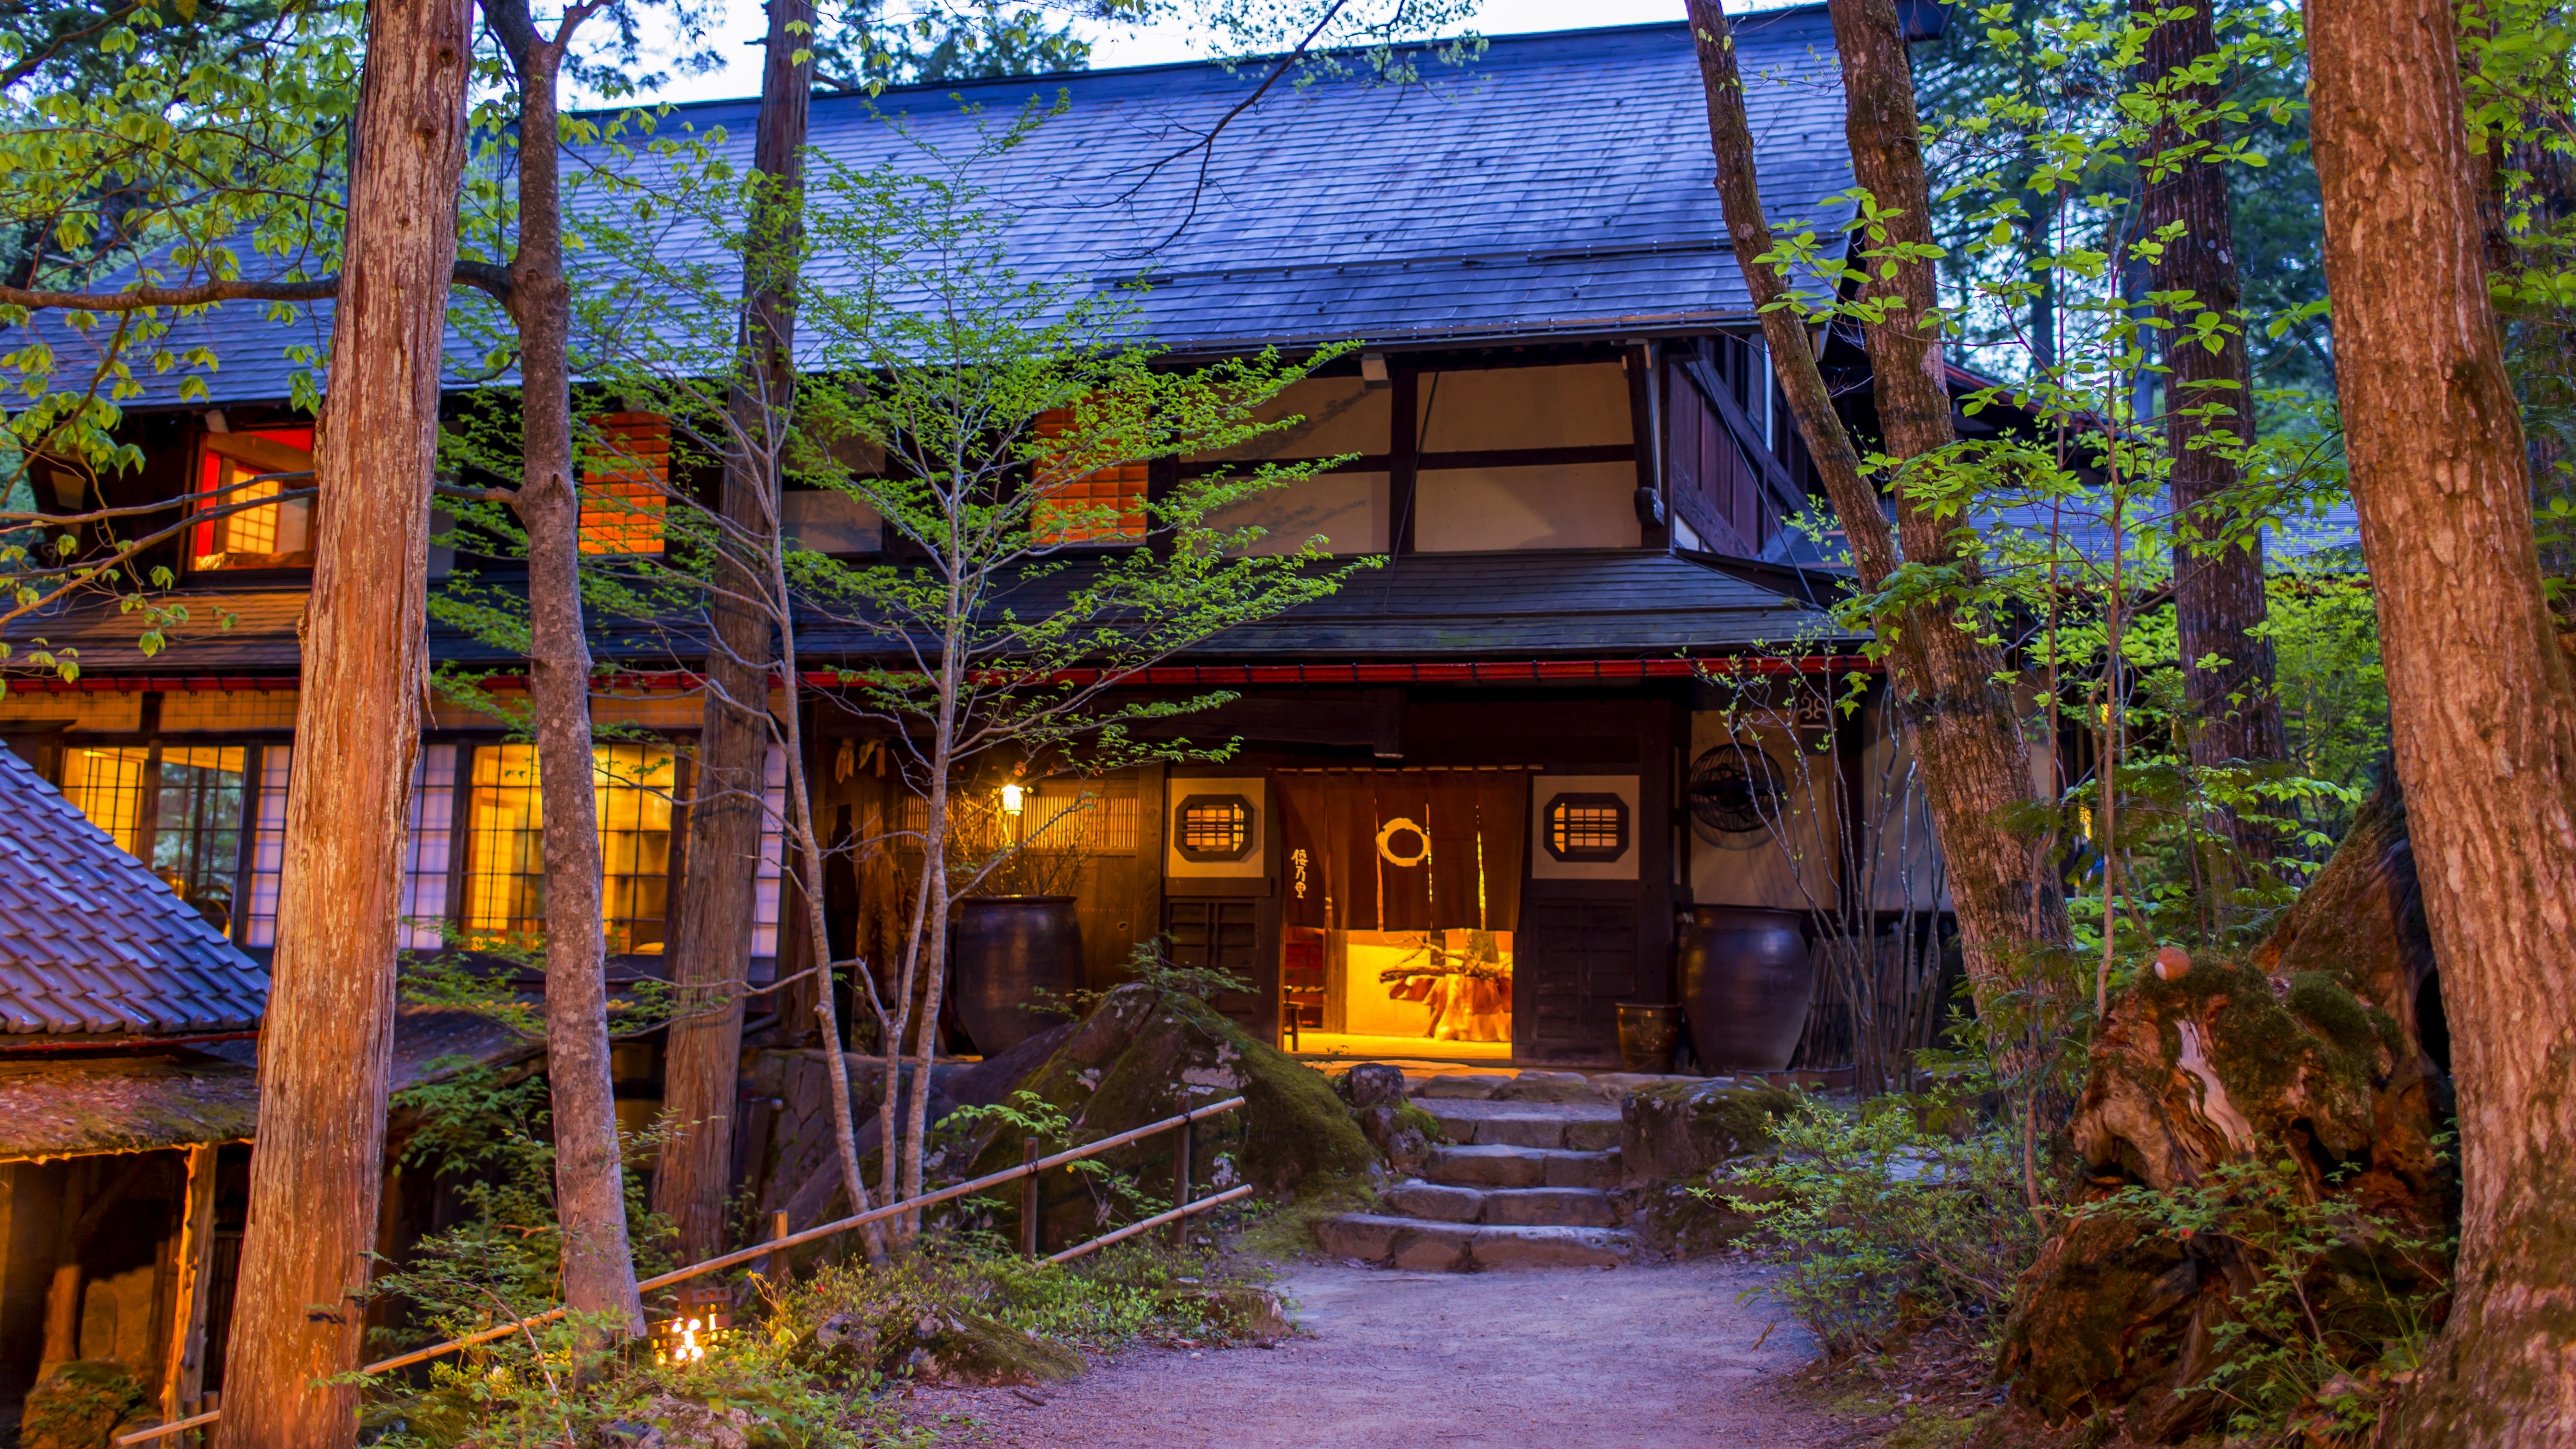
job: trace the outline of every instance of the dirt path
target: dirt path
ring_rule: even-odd
[[[909,1401],[915,1422],[947,1421],[946,1443],[1079,1449],[1402,1449],[1418,1445],[1505,1449],[1815,1449],[1842,1441],[1825,1419],[1782,1393],[1778,1379],[1813,1356],[1807,1337],[1766,1302],[1735,1303],[1751,1279],[1741,1267],[1693,1265],[1471,1274],[1385,1272],[1337,1266],[1301,1267],[1282,1285],[1310,1333],[1268,1350],[1135,1350],[1071,1383],[1047,1388],[1036,1405],[1010,1390],[917,1390]]]

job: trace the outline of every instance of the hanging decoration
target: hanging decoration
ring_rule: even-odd
[[[1396,817],[1385,822],[1375,836],[1376,849],[1381,859],[1390,864],[1405,868],[1420,867],[1430,860],[1432,848],[1428,830],[1405,817]],[[1409,855],[1403,854],[1394,839],[1397,835],[1410,832],[1419,849]]]

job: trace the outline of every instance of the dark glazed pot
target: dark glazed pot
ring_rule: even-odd
[[[967,897],[960,902],[955,939],[955,1000],[960,1022],[980,1053],[988,1058],[1003,1053],[1061,1019],[1032,1012],[1044,990],[1056,1004],[1086,983],[1074,898],[1062,896],[1017,896],[1013,897]]]
[[[1680,964],[1683,1002],[1700,1071],[1712,1073],[1786,1070],[1808,1013],[1814,982],[1805,915],[1799,912],[1751,907],[1699,906],[1683,939]]]
[[[1620,1003],[1616,1007],[1619,1046],[1623,1069],[1632,1073],[1670,1073],[1681,1026],[1681,1008],[1668,1004]]]

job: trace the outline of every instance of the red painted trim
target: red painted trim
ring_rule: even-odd
[[[1738,670],[1755,674],[1877,672],[1878,666],[1861,654],[1788,656],[1723,656],[1684,657],[1262,664],[1154,665],[1118,675],[1116,683],[1146,685],[1267,685],[1304,686],[1413,684],[1628,683]],[[286,677],[159,677],[86,675],[77,680],[25,679],[10,682],[12,693],[294,691],[299,681]],[[605,675],[598,686],[613,691],[668,692],[696,688],[701,677],[691,671]],[[1102,671],[1073,669],[1023,683],[1090,684],[1102,679]],[[839,673],[819,669],[802,675],[807,687],[841,688]],[[503,676],[482,681],[485,689],[525,689],[525,677]]]

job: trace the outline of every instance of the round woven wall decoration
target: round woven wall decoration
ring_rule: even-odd
[[[1426,830],[1403,816],[1384,822],[1375,838],[1377,852],[1386,863],[1406,868],[1417,867],[1427,862],[1431,853],[1431,844]],[[1399,832],[1411,832],[1419,844],[1419,851],[1409,857],[1398,854],[1392,843],[1393,839]]]

